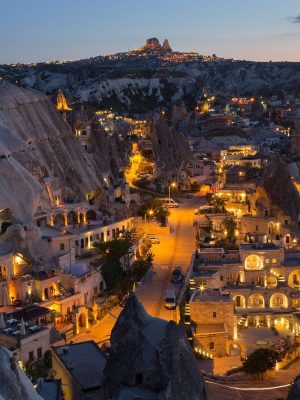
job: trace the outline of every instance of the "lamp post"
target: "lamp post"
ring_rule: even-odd
[[[147,213],[150,217],[153,216],[154,212],[151,208],[149,211],[148,209],[145,213],[144,219],[145,221],[145,225],[147,222]]]
[[[176,182],[172,182],[169,186],[169,201],[171,197],[171,188],[173,188],[173,190],[176,186]]]

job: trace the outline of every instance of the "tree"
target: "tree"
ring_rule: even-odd
[[[144,218],[146,214],[146,218],[150,217],[149,212],[151,209],[153,212],[153,216],[156,220],[158,222],[163,226],[165,226],[167,222],[167,219],[170,214],[170,212],[168,208],[163,204],[163,202],[158,199],[152,199],[148,201],[141,205],[140,209],[138,211],[138,215],[142,216]]]
[[[260,373],[263,381],[263,374],[268,370],[274,369],[277,362],[280,361],[280,356],[278,352],[272,349],[266,348],[260,348],[253,352],[243,364],[243,368],[245,372],[252,374]]]
[[[49,350],[47,351],[46,351],[43,357],[31,362],[27,362],[25,365],[25,372],[30,379],[34,382],[39,378],[46,378],[50,369],[52,366],[52,360],[51,351]]]
[[[226,240],[231,244],[234,246],[235,246],[236,242],[236,229],[237,225],[233,218],[227,217],[226,218],[223,224],[225,229],[226,235]]]
[[[111,241],[105,242],[94,242],[94,248],[102,255],[103,263],[101,268],[102,276],[105,281],[106,285],[110,288],[114,288],[120,285],[120,281],[122,278],[124,269],[128,269],[130,261],[131,255],[131,250],[135,242],[133,235],[130,232],[126,231],[121,233],[119,237],[114,237]]]

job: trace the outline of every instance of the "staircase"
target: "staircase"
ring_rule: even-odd
[[[242,315],[239,320],[238,323],[238,324],[240,328],[245,328],[246,326],[247,316],[244,316]]]

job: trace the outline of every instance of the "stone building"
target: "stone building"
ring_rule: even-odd
[[[220,254],[217,248],[213,259],[213,249],[211,249],[208,258],[206,252],[200,253],[194,262],[194,279],[196,286],[203,287],[208,290],[217,286],[227,293],[230,299],[234,304],[234,313],[237,323],[241,326],[262,326],[288,329],[291,334],[297,334],[299,329],[297,319],[292,316],[300,310],[300,297],[299,293],[300,283],[300,257],[295,253],[289,253],[284,248],[272,243],[245,243],[240,245],[239,251]]]
[[[52,348],[52,367],[55,372],[55,378],[61,380],[63,393],[65,400],[84,400],[93,399],[102,400],[102,374],[107,361],[106,355],[102,352],[96,343],[92,341],[88,341],[80,343],[72,344]]]
[[[201,349],[212,357],[219,357],[227,355],[227,344],[229,340],[234,340],[237,336],[237,322],[234,313],[234,303],[230,296],[222,294],[219,289],[207,290],[202,289],[202,290],[195,291],[190,300],[190,315],[195,327],[194,343],[196,347]]]

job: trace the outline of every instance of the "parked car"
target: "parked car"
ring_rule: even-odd
[[[215,207],[207,205],[204,205],[194,210],[194,214],[196,215],[207,212],[208,211],[210,211]]]
[[[163,202],[166,207],[171,208],[178,208],[179,206],[179,204],[178,203],[173,200],[175,199],[169,198],[160,198],[162,199],[158,199]]]
[[[173,269],[171,276],[171,281],[174,283],[179,283],[181,282],[183,278],[182,274],[181,269],[180,267],[177,267]]]
[[[168,309],[175,309],[176,307],[176,294],[175,290],[166,290],[165,297],[165,308]]]
[[[160,244],[160,241],[158,237],[154,235],[150,235],[148,236],[148,240],[149,240],[151,244]]]

